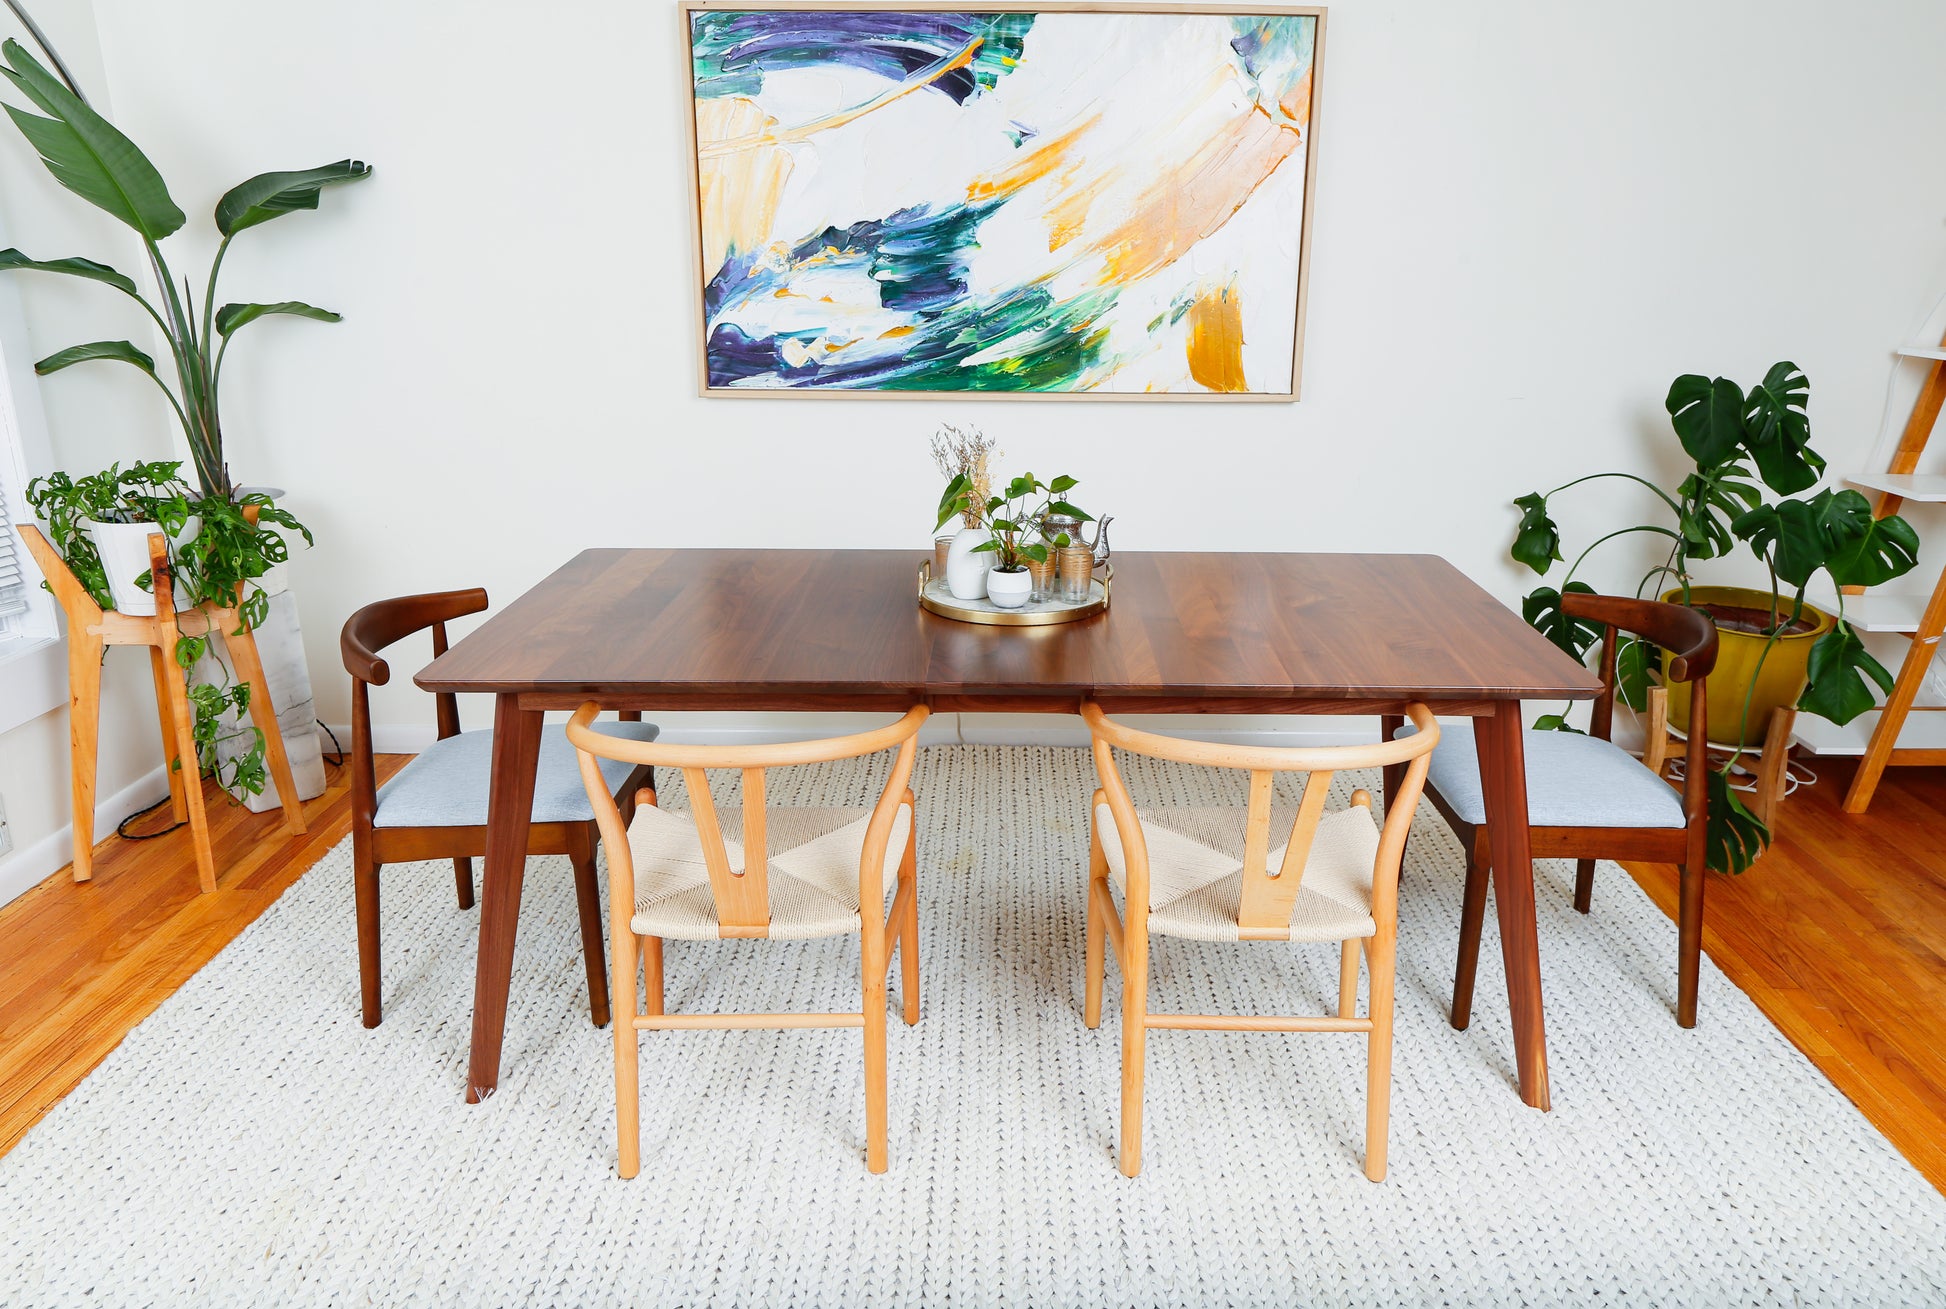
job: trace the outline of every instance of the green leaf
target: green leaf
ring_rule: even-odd
[[[1770,369],[1763,382],[1748,392],[1743,415],[1743,443],[1750,452],[1765,483],[1776,493],[1790,496],[1815,484],[1825,467],[1825,460],[1809,448],[1810,432],[1807,411],[1809,385],[1806,375],[1791,362],[1779,362]]]
[[[1763,505],[1737,518],[1731,526],[1738,537],[1746,541],[1757,554],[1770,559],[1779,577],[1795,587],[1802,587],[1825,563],[1827,546],[1813,503],[1800,500],[1786,500],[1773,505]]]
[[[1916,567],[1920,542],[1915,531],[1902,517],[1895,515],[1880,519],[1871,519],[1868,515],[1862,532],[1848,544],[1837,542],[1826,560],[1826,567],[1838,586],[1875,586],[1903,575]],[[1863,501],[1856,491],[1839,492],[1839,497],[1856,496]]]
[[[1056,497],[1064,494],[1078,484],[1077,479],[1066,475],[1059,475],[1047,487],[1048,491]]]
[[[16,41],[9,38],[0,48],[6,62],[0,73],[49,117],[40,117],[8,103],[6,112],[39,153],[45,166],[62,185],[128,225],[149,241],[158,241],[180,228],[185,220],[156,168],[126,136],[84,103]]]
[[[322,187],[360,180],[371,174],[370,165],[348,159],[308,170],[273,172],[257,175],[234,187],[219,200],[215,212],[215,223],[225,237],[294,211],[317,209]]]
[[[1584,735],[1580,730],[1569,725],[1564,714],[1554,713],[1538,716],[1533,725],[1533,731],[1556,731]]]
[[[48,261],[33,260],[16,249],[10,248],[0,251],[0,271],[29,270],[56,272],[102,282],[131,295],[138,294],[134,281],[110,267],[84,258],[74,257]]]
[[[1888,694],[1895,683],[1892,674],[1868,652],[1848,623],[1841,622],[1815,642],[1809,657],[1809,680],[1797,707],[1843,726],[1876,706],[1877,702],[1866,680],[1867,676]]]
[[[1001,550],[1000,542],[996,540],[989,540],[973,548],[972,553],[991,552]]]
[[[1593,621],[1569,616],[1561,607],[1562,592],[1552,587],[1540,587],[1528,595],[1522,602],[1522,618],[1560,648],[1578,660],[1583,658],[1602,632],[1602,625]],[[1575,593],[1593,594],[1593,589],[1585,583],[1569,582],[1564,590]]]
[[[1085,522],[1094,520],[1094,516],[1081,509],[1077,506],[1064,500],[1057,500],[1048,504],[1046,512],[1071,516]]]
[[[245,324],[268,315],[289,315],[327,322],[342,321],[342,315],[297,301],[285,301],[273,303],[230,303],[220,308],[215,317],[215,331],[226,337]]]
[[[1741,389],[1729,379],[1719,377],[1713,380],[1692,374],[1678,377],[1670,388],[1665,405],[1683,447],[1701,469],[1714,468],[1732,457],[1743,440],[1744,397]]]
[[[1537,492],[1519,497],[1512,503],[1523,511],[1510,552],[1515,561],[1525,564],[1537,574],[1545,574],[1553,562],[1561,560],[1559,528],[1547,514],[1547,499]]]
[[[1779,577],[1796,587],[1803,587],[1820,568],[1828,569],[1837,585],[1878,585],[1909,572],[1916,565],[1919,542],[1915,532],[1902,518],[1874,519],[1870,503],[1857,490],[1826,490],[1809,500],[1787,500],[1755,509],[1737,519],[1732,528],[1762,557],[1771,557]]]
[[[1763,853],[1770,841],[1770,831],[1742,802],[1724,770],[1711,769],[1707,781],[1706,864],[1712,870],[1741,874]]]
[[[1647,693],[1651,685],[1650,668],[1656,659],[1657,648],[1648,642],[1636,637],[1628,637],[1622,641],[1617,651],[1616,670],[1616,696],[1628,707],[1637,712],[1645,712],[1647,705]]]
[[[36,363],[35,370],[38,375],[47,375],[81,362],[95,360],[113,360],[131,364],[155,377],[154,360],[127,340],[94,342],[67,348]]]
[[[1678,498],[1682,507],[1678,527],[1684,542],[1684,552],[1690,559],[1709,559],[1723,556],[1735,548],[1734,519],[1761,504],[1761,493],[1755,485],[1745,480],[1746,470],[1739,461],[1730,460],[1706,472],[1700,470],[1686,477],[1678,489]]]
[[[963,472],[955,475],[948,484],[941,497],[938,507],[939,516],[934,531],[937,532],[948,520],[964,511],[970,481]]]

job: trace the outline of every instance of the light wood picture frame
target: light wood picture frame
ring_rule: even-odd
[[[1017,5],[827,0],[691,0],[679,7],[685,56],[699,389],[704,396],[1149,400],[1291,402],[1299,398],[1327,12],[1323,7],[1106,3],[1066,0]]]

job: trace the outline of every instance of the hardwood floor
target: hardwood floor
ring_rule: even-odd
[[[1797,790],[1781,807],[1776,842],[1760,861],[1740,877],[1710,876],[1703,949],[1828,1076],[1935,1186],[1946,1192],[1946,768],[1888,768],[1867,815],[1846,815],[1839,807],[1856,765],[1848,761],[1815,761],[1819,782]],[[1677,879],[1673,865],[1629,865],[1629,871],[1666,913],[1675,913]],[[1704,992],[1699,1022],[1708,1024],[1709,996]],[[1596,884],[1594,912],[1600,914],[1601,886]]]
[[[4,1152],[94,1068],[134,1027],[278,898],[280,894],[350,831],[349,776],[341,767],[328,767],[328,789],[304,807],[309,834],[295,839],[284,834],[278,810],[254,816],[210,783],[205,790],[219,883],[216,893],[200,894],[187,827],[150,842],[111,837],[97,845],[93,881],[76,885],[66,868],[0,909],[0,1154]],[[136,833],[167,827],[171,817],[165,807],[135,822]],[[380,781],[404,765],[408,755],[378,757]],[[349,891],[344,930],[353,930]]]
[[[1946,1184],[1946,769],[1889,769],[1869,815],[1853,819],[1838,808],[1853,769],[1847,763],[1825,762],[1816,785],[1801,789],[1784,804],[1777,843],[1761,863],[1740,878],[1711,877],[1704,945],[1708,954],[1936,1186]],[[216,894],[198,895],[186,829],[148,843],[109,838],[98,849],[94,883],[77,887],[63,871],[0,910],[0,1154],[10,1147],[168,995],[220,950],[349,830],[348,785],[335,768],[326,793],[306,806],[307,838],[283,837],[277,814],[251,815],[213,791],[209,794],[220,880]],[[1667,913],[1675,908],[1675,869],[1635,864],[1630,871]],[[405,756],[380,756],[381,779],[403,765]],[[1708,1025],[1710,998],[1705,991],[1700,1022]],[[164,826],[166,812],[143,821]]]

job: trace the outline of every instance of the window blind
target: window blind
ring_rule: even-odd
[[[7,485],[4,474],[0,474],[0,628],[4,627],[6,620],[25,612],[29,606],[29,585],[23,559],[24,549],[13,526],[11,488]]]

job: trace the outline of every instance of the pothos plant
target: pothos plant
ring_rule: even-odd
[[[49,538],[77,579],[104,608],[114,607],[108,579],[86,523],[154,523],[172,542],[174,584],[189,601],[238,608],[240,633],[260,625],[267,613],[268,597],[256,580],[288,557],[287,543],[273,526],[283,526],[312,539],[304,525],[261,494],[198,494],[182,479],[180,460],[112,467],[76,480],[61,472],[29,482],[26,499],[48,526]],[[199,767],[229,788],[259,795],[266,785],[263,734],[254,726],[240,726],[249,707],[250,684],[236,682],[225,673],[220,683],[188,682]],[[209,647],[208,635],[181,637],[175,655],[185,677]],[[220,767],[218,746],[241,739],[249,743]],[[136,581],[145,590],[153,590],[153,576],[145,571]],[[192,518],[201,520],[198,529],[181,540]],[[226,720],[233,710],[238,727],[230,728]],[[246,508],[256,509],[253,524]]]
[[[1648,488],[1667,509],[1667,519],[1609,530],[1580,551],[1559,584],[1538,587],[1523,600],[1523,617],[1563,650],[1581,660],[1601,636],[1602,625],[1567,615],[1560,606],[1563,592],[1593,592],[1576,574],[1597,546],[1640,533],[1667,539],[1667,553],[1638,583],[1636,595],[1667,585],[1690,604],[1694,563],[1727,556],[1742,542],[1769,570],[1771,599],[1757,669],[1802,616],[1809,582],[1822,571],[1839,597],[1835,627],[1817,639],[1809,656],[1809,679],[1796,707],[1843,725],[1876,705],[1870,682],[1889,692],[1893,675],[1869,653],[1844,616],[1842,586],[1877,586],[1914,568],[1919,544],[1915,531],[1900,517],[1875,518],[1870,504],[1857,490],[1827,490],[1795,499],[1819,480],[1827,464],[1810,446],[1807,376],[1791,362],[1779,362],[1747,393],[1728,378],[1685,374],[1674,381],[1664,404],[1692,469],[1673,493],[1634,473],[1595,473],[1514,501],[1522,515],[1510,550],[1513,558],[1544,577],[1562,559],[1560,530],[1551,514],[1551,500],[1566,490],[1603,479],[1626,479]],[[1739,746],[1709,777],[1708,864],[1717,870],[1741,872],[1767,847],[1771,833],[1742,803],[1729,781],[1742,753]],[[1642,710],[1657,652],[1645,641],[1629,637],[1617,650],[1617,696],[1631,707]],[[1536,727],[1571,730],[1558,712],[1537,720]],[[1746,692],[1739,722],[1747,729],[1752,695]]]
[[[957,514],[973,525],[985,526],[992,537],[973,551],[998,553],[997,571],[1018,573],[1028,560],[1042,564],[1049,556],[1049,542],[1027,539],[1038,532],[1039,521],[1049,513],[1070,515],[1083,521],[1092,521],[1092,516],[1061,497],[1078,484],[1077,479],[1062,474],[1045,484],[1029,472],[1011,479],[1004,490],[980,503],[978,489],[964,472],[953,476],[941,498],[936,531]],[[1027,508],[1040,495],[1040,504]]]

